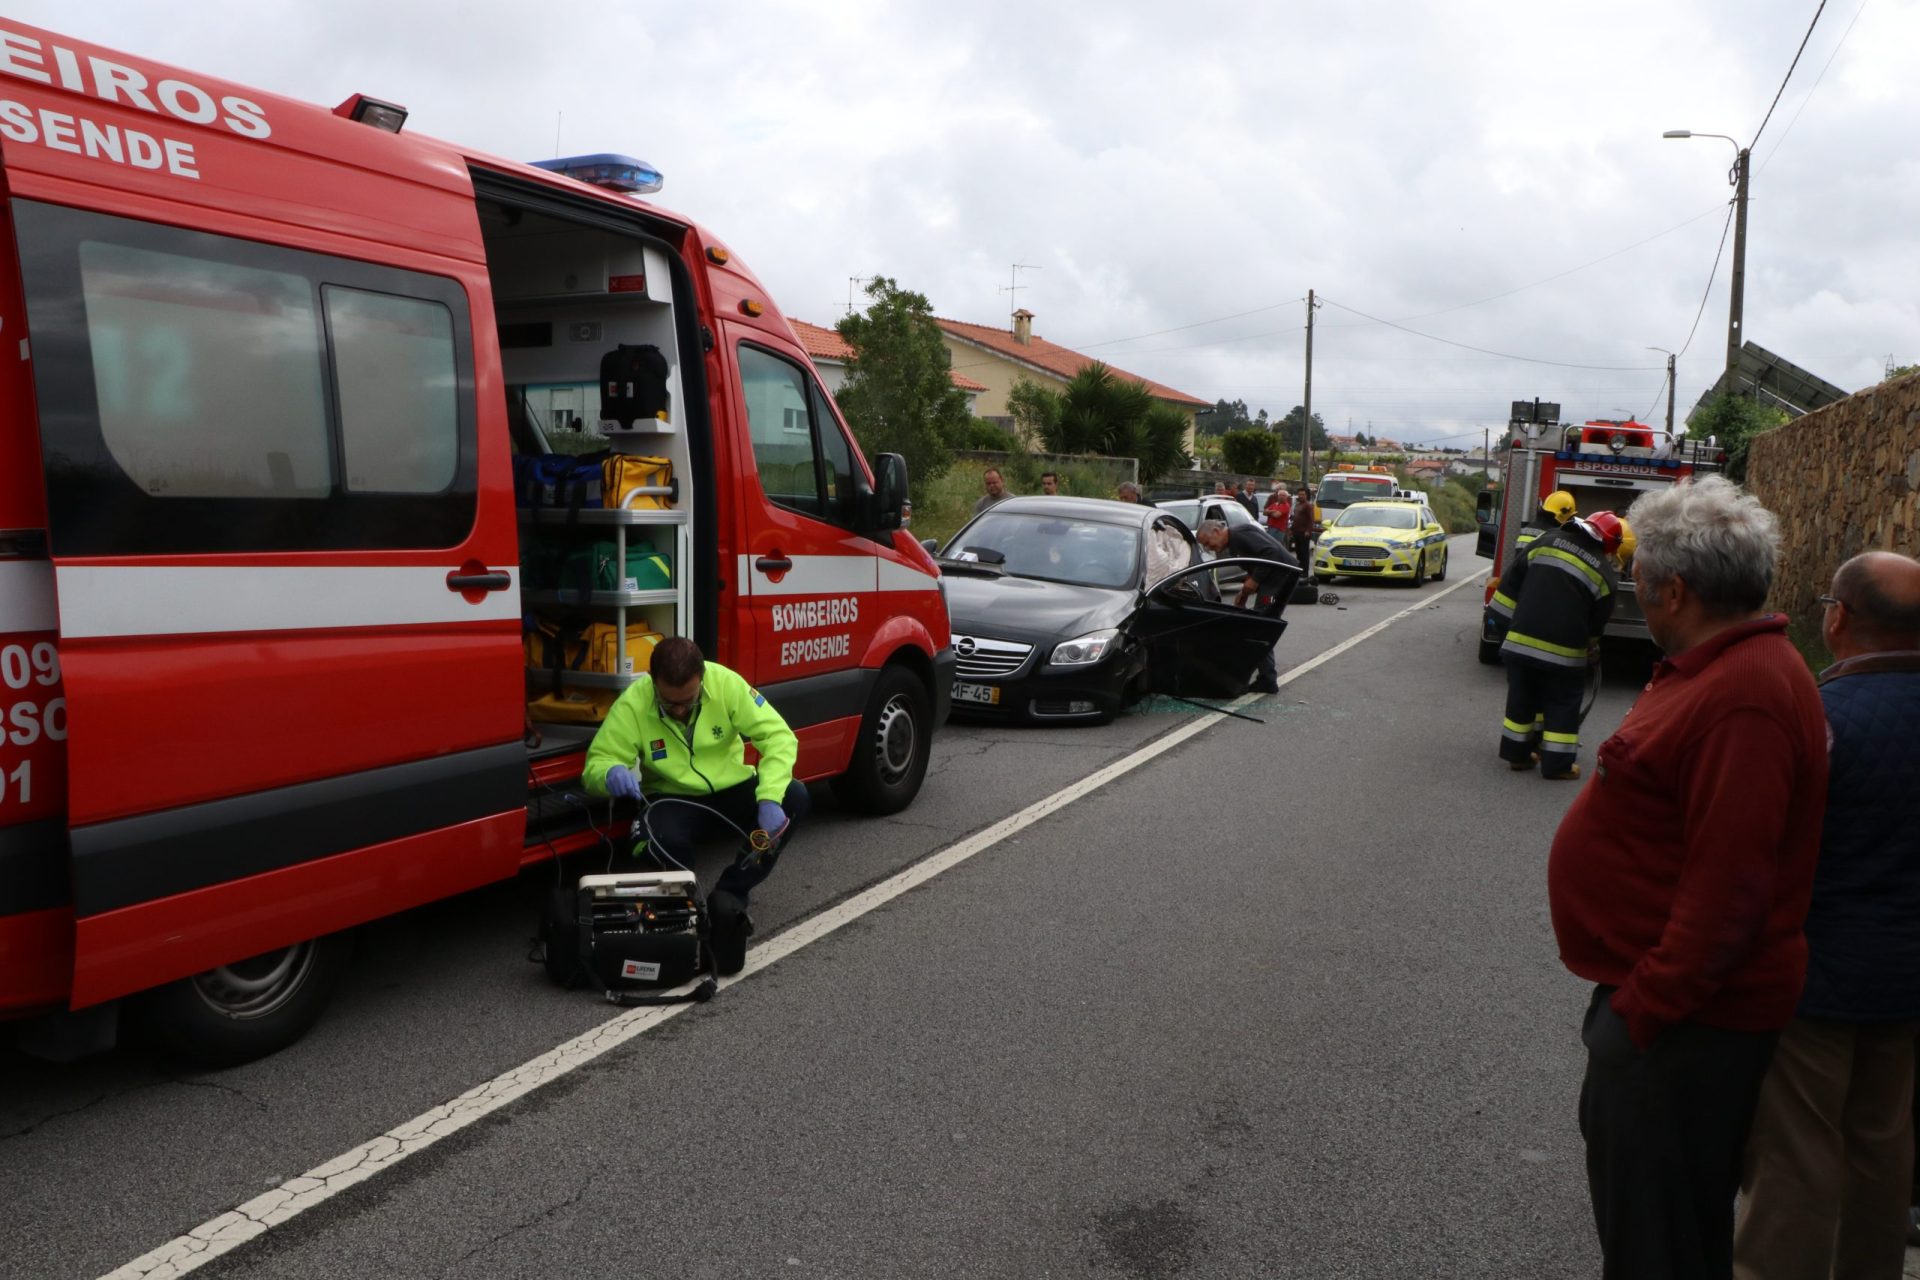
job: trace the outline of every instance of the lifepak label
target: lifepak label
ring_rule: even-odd
[[[216,95],[189,81],[169,78],[156,81],[138,68],[44,42],[27,35],[0,29],[0,73],[30,82],[66,90],[188,124],[221,128],[245,138],[266,139],[272,131],[263,106],[237,95]],[[24,145],[35,145],[100,161],[198,180],[198,156],[192,142],[157,131],[152,133],[10,99],[0,99],[0,137]]]
[[[622,962],[621,975],[624,979],[644,981],[654,981],[659,978],[661,967],[658,962],[645,962],[629,959]]]
[[[772,606],[771,610],[772,624],[774,632],[790,631],[851,624],[858,620],[859,604],[857,597],[841,597]]]

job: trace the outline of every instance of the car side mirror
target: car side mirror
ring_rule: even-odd
[[[920,545],[931,555],[938,556],[939,544],[936,539],[928,538],[920,540]]]
[[[865,523],[871,532],[888,532],[902,528],[908,490],[908,474],[905,460],[900,454],[880,453],[873,458],[874,485]]]

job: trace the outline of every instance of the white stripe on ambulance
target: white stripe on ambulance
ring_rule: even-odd
[[[312,630],[517,620],[520,615],[516,565],[489,570],[513,575],[516,585],[489,593],[476,605],[445,585],[450,569],[438,566],[123,566],[59,565],[56,574],[62,636],[67,639]]]

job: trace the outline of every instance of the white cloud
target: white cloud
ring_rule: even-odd
[[[1019,296],[1048,338],[1090,344],[1289,303],[1240,318],[1097,349],[1111,361],[1205,397],[1238,397],[1278,414],[1300,399],[1304,291],[1476,347],[1630,372],[1511,362],[1427,341],[1324,308],[1316,341],[1315,408],[1406,437],[1475,433],[1512,399],[1537,394],[1581,415],[1647,412],[1657,401],[1662,348],[1685,342],[1721,232],[1730,146],[1717,140],[1662,141],[1668,127],[1752,136],[1811,17],[1805,0],[1544,5],[1498,0],[1327,6],[1121,0],[1097,7],[990,0],[974,5],[767,2],[674,8],[614,3],[278,3],[15,0],[13,19],[324,105],[358,90],[408,104],[413,128],[501,155],[536,158],[560,151],[628,150],[663,168],[666,206],[700,219],[746,259],[791,316],[829,324],[846,304],[848,277],[884,273],[928,295],[942,315],[1006,324],[1008,264],[1032,262]],[[1810,100],[1806,96],[1857,10],[1848,0],[1826,12],[1755,154],[1746,316],[1751,338],[1849,389],[1874,379],[1884,358],[1920,359],[1920,260],[1911,243],[1920,167],[1909,155],[1920,92],[1907,54],[1920,40],[1920,5],[1885,1],[1867,8]],[[1683,408],[1714,378],[1725,348],[1726,261],[1680,370]],[[1707,216],[1609,261],[1480,305],[1460,308],[1594,260],[1704,212]]]

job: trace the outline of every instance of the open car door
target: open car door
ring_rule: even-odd
[[[1302,571],[1282,565],[1285,579],[1272,604],[1264,609],[1240,608],[1221,600],[1215,576],[1228,568],[1273,570],[1273,562],[1254,558],[1222,558],[1190,566],[1165,577],[1149,588],[1131,626],[1149,651],[1148,677],[1152,692],[1190,698],[1230,699],[1246,692],[1265,651],[1271,649],[1285,629],[1284,604]]]

